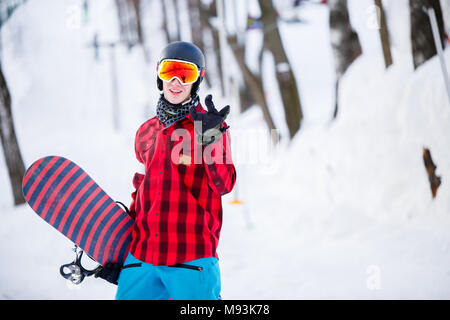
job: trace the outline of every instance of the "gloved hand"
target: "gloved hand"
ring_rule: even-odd
[[[191,108],[190,113],[191,116],[195,123],[196,122],[201,121],[201,131],[198,125],[194,125],[197,135],[198,141],[200,144],[207,145],[213,142],[218,140],[222,135],[229,127],[222,127],[224,121],[228,115],[230,111],[230,106],[228,105],[223,108],[218,112],[212,101],[212,95],[208,95],[205,99],[205,103],[208,111],[205,113],[197,113],[195,108]]]
[[[122,264],[118,263],[113,263],[109,262],[104,266],[100,266],[95,273],[94,277],[97,278],[99,277],[107,281],[116,285],[118,284],[117,280],[118,280],[122,267]]]

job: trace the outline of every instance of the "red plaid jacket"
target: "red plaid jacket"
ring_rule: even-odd
[[[155,117],[145,122],[137,131],[135,142],[136,159],[145,166],[145,175],[136,173],[133,179],[133,184],[136,189],[132,194],[132,202],[130,206],[130,214],[135,220],[130,251],[139,260],[156,265],[171,265],[205,257],[217,256],[216,249],[218,244],[222,222],[222,211],[221,196],[231,191],[236,181],[236,171],[231,159],[229,130],[219,140],[205,147],[198,144],[194,129],[194,123],[190,115],[167,128]],[[196,112],[206,112],[199,103]]]

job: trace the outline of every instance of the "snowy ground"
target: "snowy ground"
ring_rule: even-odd
[[[339,119],[330,123],[333,107],[333,64],[327,26],[328,13],[325,6],[315,5],[305,7],[299,14],[308,23],[280,25],[290,60],[297,74],[305,116],[302,130],[291,143],[281,142],[278,150],[268,146],[263,133],[262,114],[255,108],[231,119],[234,158],[238,171],[237,192],[224,197],[224,221],[219,249],[222,275],[222,297],[228,299],[450,299],[450,160],[450,105],[446,97],[438,59],[434,58],[414,73],[410,59],[406,9],[407,0],[386,1],[388,22],[393,31],[394,66],[385,72],[378,40],[378,32],[371,23],[371,1],[349,1],[353,24],[362,40],[364,55],[351,66],[342,83]],[[119,134],[113,131],[110,111],[109,52],[102,49],[100,62],[93,61],[93,50],[87,47],[95,31],[99,29],[102,41],[113,40],[118,33],[111,0],[96,1],[91,14],[98,18],[85,25],[78,14],[80,1],[29,0],[27,4],[18,10],[2,31],[2,63],[14,101],[13,109],[16,128],[26,165],[44,155],[57,154],[72,159],[82,167],[115,199],[128,202],[132,189],[131,178],[137,165],[133,150],[134,134],[140,123],[153,114],[153,105],[157,98],[153,67],[143,67],[142,50],[117,49],[122,128]],[[27,205],[13,207],[5,165],[0,161],[0,299],[113,299],[116,287],[101,280],[86,279],[81,286],[69,285],[58,273],[59,266],[73,259],[70,242],[35,215]],[[436,199],[432,200],[421,154],[423,145],[430,148],[442,181]],[[268,98],[281,132],[283,116],[276,90],[267,90]],[[161,47],[163,39],[156,38],[149,47],[153,60]],[[149,34],[158,35],[158,21],[148,22]],[[265,73],[270,74],[273,70],[270,57],[265,57]],[[244,201],[244,205],[229,204],[236,197]],[[267,76],[267,88],[276,88]],[[446,50],[446,62],[450,65],[450,51]],[[248,40],[256,42],[258,37],[250,35]],[[216,95],[218,103],[228,103]]]

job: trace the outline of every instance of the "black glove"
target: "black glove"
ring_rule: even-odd
[[[118,284],[117,281],[122,268],[122,264],[118,263],[113,263],[109,262],[103,266],[99,267],[94,276],[97,278],[99,277],[107,281],[116,285]]]
[[[229,127],[222,127],[224,121],[228,115],[230,111],[230,106],[228,105],[223,108],[218,112],[212,101],[212,95],[208,95],[205,99],[205,103],[208,111],[205,113],[197,113],[194,107],[190,109],[190,114],[194,122],[201,121],[201,129],[200,131],[199,126],[193,125],[197,133],[197,137],[200,144],[207,145],[213,142],[218,140],[222,135]]]

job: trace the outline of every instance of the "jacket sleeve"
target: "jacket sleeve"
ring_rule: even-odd
[[[208,178],[208,185],[213,191],[222,196],[232,191],[236,181],[236,170],[231,158],[230,138],[229,129],[222,136],[222,138],[216,142],[212,143],[204,148],[203,153],[203,157],[205,168]]]

